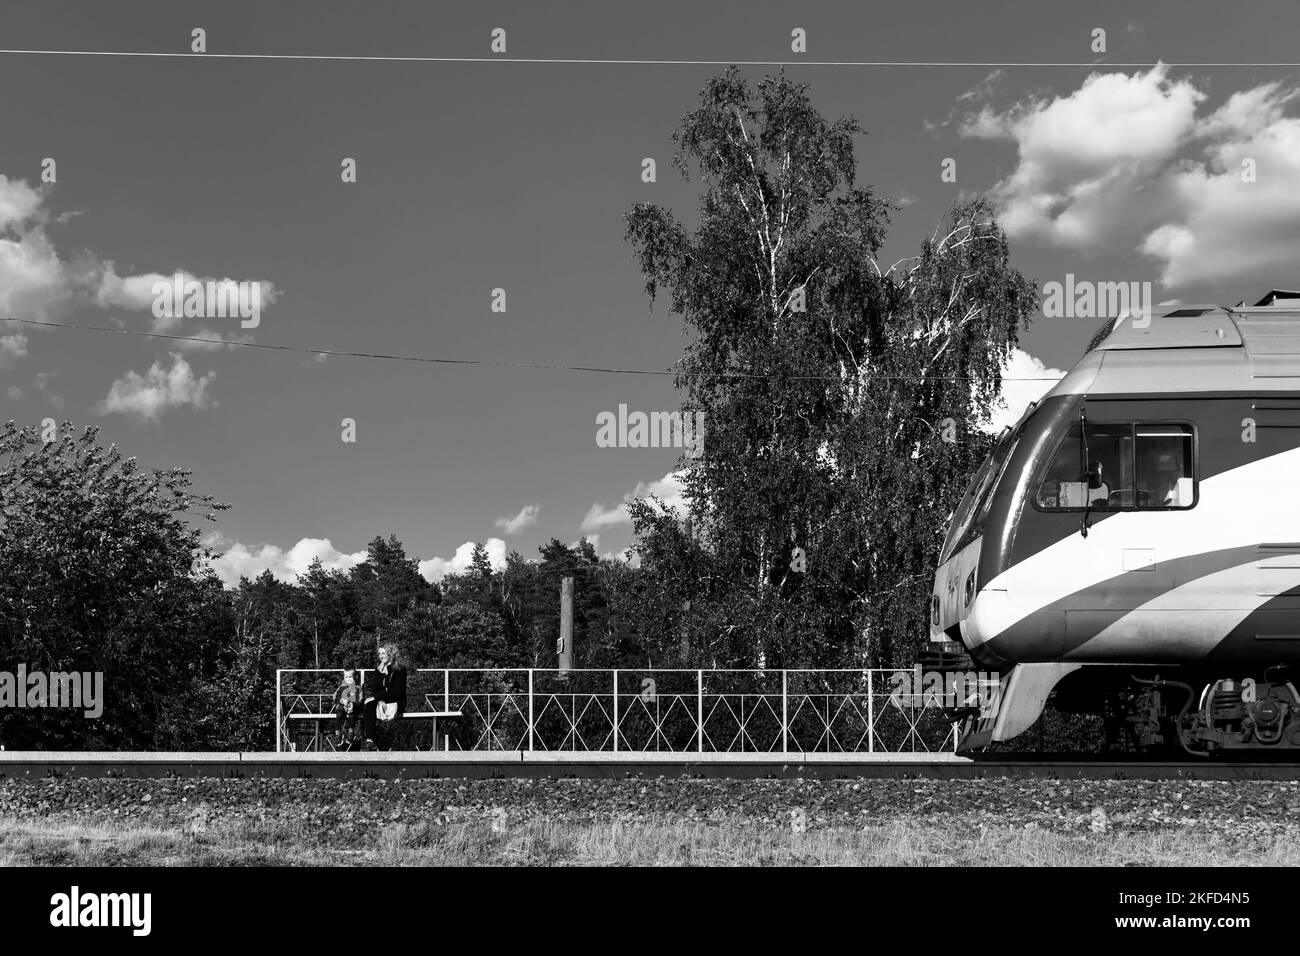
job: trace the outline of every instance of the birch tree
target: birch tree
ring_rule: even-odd
[[[703,456],[684,461],[692,545],[708,552],[709,581],[694,581],[690,619],[701,625],[691,639],[698,658],[744,666],[889,663],[907,658],[924,638],[930,580],[947,519],[989,443],[982,430],[1001,391],[1001,369],[1037,302],[1034,286],[1009,265],[1009,247],[988,205],[978,201],[955,207],[914,256],[887,266],[878,261],[892,207],[856,181],[855,138],[863,132],[855,118],[826,119],[814,108],[806,88],[778,74],[751,86],[734,67],[711,80],[676,132],[674,164],[684,177],[698,176],[701,189],[697,220],[690,228],[664,207],[637,203],[625,217],[627,237],[642,272],[651,309],[661,297],[682,323],[687,345],[676,376],[684,413],[705,413]],[[646,540],[665,527],[650,511],[638,510],[642,545],[664,567],[663,543]]]

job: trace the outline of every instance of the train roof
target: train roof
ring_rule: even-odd
[[[1253,306],[1180,305],[1145,322],[1128,317],[1113,320],[1107,333],[1046,396],[1077,394],[1126,394],[1237,391],[1300,391],[1300,292],[1274,289]]]

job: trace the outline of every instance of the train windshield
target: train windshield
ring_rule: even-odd
[[[953,516],[940,557],[940,564],[946,562],[957,549],[980,532],[992,493],[1016,443],[1011,430],[1006,429],[988,457],[977,472]]]

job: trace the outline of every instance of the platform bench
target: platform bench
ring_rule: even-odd
[[[332,738],[332,726],[326,727],[323,732],[322,723],[334,724],[337,715],[331,713],[292,713],[287,716],[287,726],[292,726],[293,721],[313,721],[313,732],[309,749],[322,750],[322,739],[331,751],[340,749]],[[431,721],[430,750],[446,749],[439,746],[438,726],[439,720],[453,721],[464,716],[460,710],[447,710],[443,711],[409,711],[404,713],[400,719],[404,721],[410,720],[427,719]],[[361,723],[360,714],[356,723],[359,731]]]

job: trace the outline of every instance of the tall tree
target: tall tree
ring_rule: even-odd
[[[703,186],[696,227],[689,231],[668,209],[638,203],[624,218],[652,306],[663,291],[689,339],[677,376],[685,414],[704,413],[704,454],[685,461],[686,497],[695,532],[682,541],[708,549],[711,578],[699,599],[680,595],[673,608],[691,600],[690,620],[708,625],[685,630],[697,659],[747,666],[891,663],[907,656],[924,637],[928,586],[945,520],[988,442],[979,431],[1000,391],[1000,370],[1037,300],[1033,286],[1009,265],[1008,244],[986,205],[958,206],[916,257],[883,270],[876,259],[887,227],[890,205],[856,183],[855,119],[826,120],[813,106],[805,86],[771,75],[754,87],[734,68],[707,82],[698,109],[686,115],[676,134],[675,164],[685,178],[697,170]],[[957,442],[942,441],[950,417]]]
[[[188,519],[209,518],[225,507],[209,496],[192,493],[190,472],[177,468],[148,472],[117,449],[100,445],[97,429],[61,424],[56,439],[46,442],[38,429],[18,427],[11,420],[0,429],[0,657],[11,668],[23,663],[31,670],[103,673],[103,716],[87,720],[79,710],[0,710],[0,735],[10,747],[152,748],[167,743],[163,733],[180,693],[201,674],[214,626],[221,626],[219,581],[198,563],[199,531]]]
[[[348,581],[341,571],[326,572],[318,556],[312,560],[306,572],[298,576],[297,585],[292,591],[298,610],[298,624],[302,635],[297,658],[292,664],[286,662],[285,666],[323,667],[333,660],[339,638],[346,626],[349,604]]]

